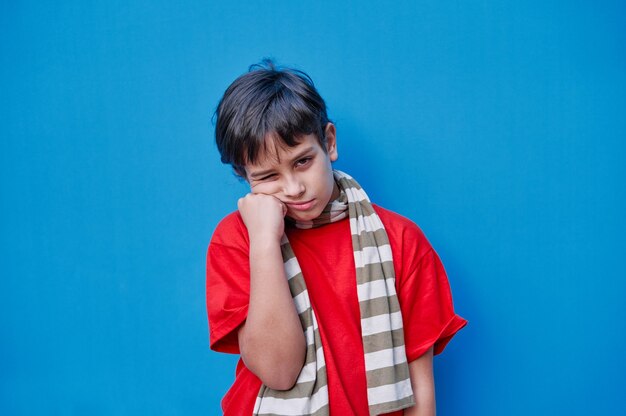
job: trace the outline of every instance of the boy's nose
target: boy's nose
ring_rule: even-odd
[[[295,198],[300,196],[304,193],[305,189],[304,185],[301,181],[296,178],[287,178],[284,187],[283,191],[286,197]]]

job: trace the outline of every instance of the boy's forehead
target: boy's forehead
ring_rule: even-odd
[[[302,138],[298,139],[298,144],[293,147],[288,146],[278,135],[277,133],[268,133],[265,137],[263,144],[259,149],[256,159],[254,163],[246,162],[245,166],[246,170],[255,169],[266,169],[281,163],[284,160],[289,158],[289,155],[297,151],[298,147],[302,145]]]

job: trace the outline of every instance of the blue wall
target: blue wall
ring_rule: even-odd
[[[409,216],[421,226],[441,256],[448,271],[458,312],[471,322],[436,360],[439,415],[618,414],[626,407],[625,313],[626,273],[626,114],[626,6],[618,1],[346,2],[179,2],[135,1],[2,2],[0,9],[0,185],[0,413],[4,415],[218,415],[220,398],[233,378],[235,358],[209,352],[204,294],[205,250],[214,227],[246,190],[220,162],[212,138],[211,114],[226,85],[266,55],[308,71],[328,103],[331,117],[337,122],[340,157],[337,167],[350,172],[364,185],[375,202]]]

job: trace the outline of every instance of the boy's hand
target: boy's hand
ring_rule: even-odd
[[[275,241],[280,241],[284,232],[284,218],[287,212],[287,207],[277,198],[271,195],[250,193],[238,200],[238,209],[247,228],[250,239],[271,239]]]

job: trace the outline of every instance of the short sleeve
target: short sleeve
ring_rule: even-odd
[[[207,251],[206,280],[206,298],[210,337],[210,348],[215,351],[238,354],[239,350],[237,334],[237,330],[245,320],[247,315],[249,299],[249,250],[247,231],[238,214],[233,213],[220,222],[213,235]]]
[[[450,287],[445,269],[438,255],[432,248],[419,229],[415,239],[420,240],[419,250],[413,247],[413,241],[405,242],[403,249],[403,255],[405,262],[398,283],[398,295],[403,319],[406,351],[409,362],[418,358],[434,345],[434,355],[442,352],[447,344],[456,333],[467,324],[466,320],[457,315],[454,310]],[[417,256],[418,250],[424,254]]]

